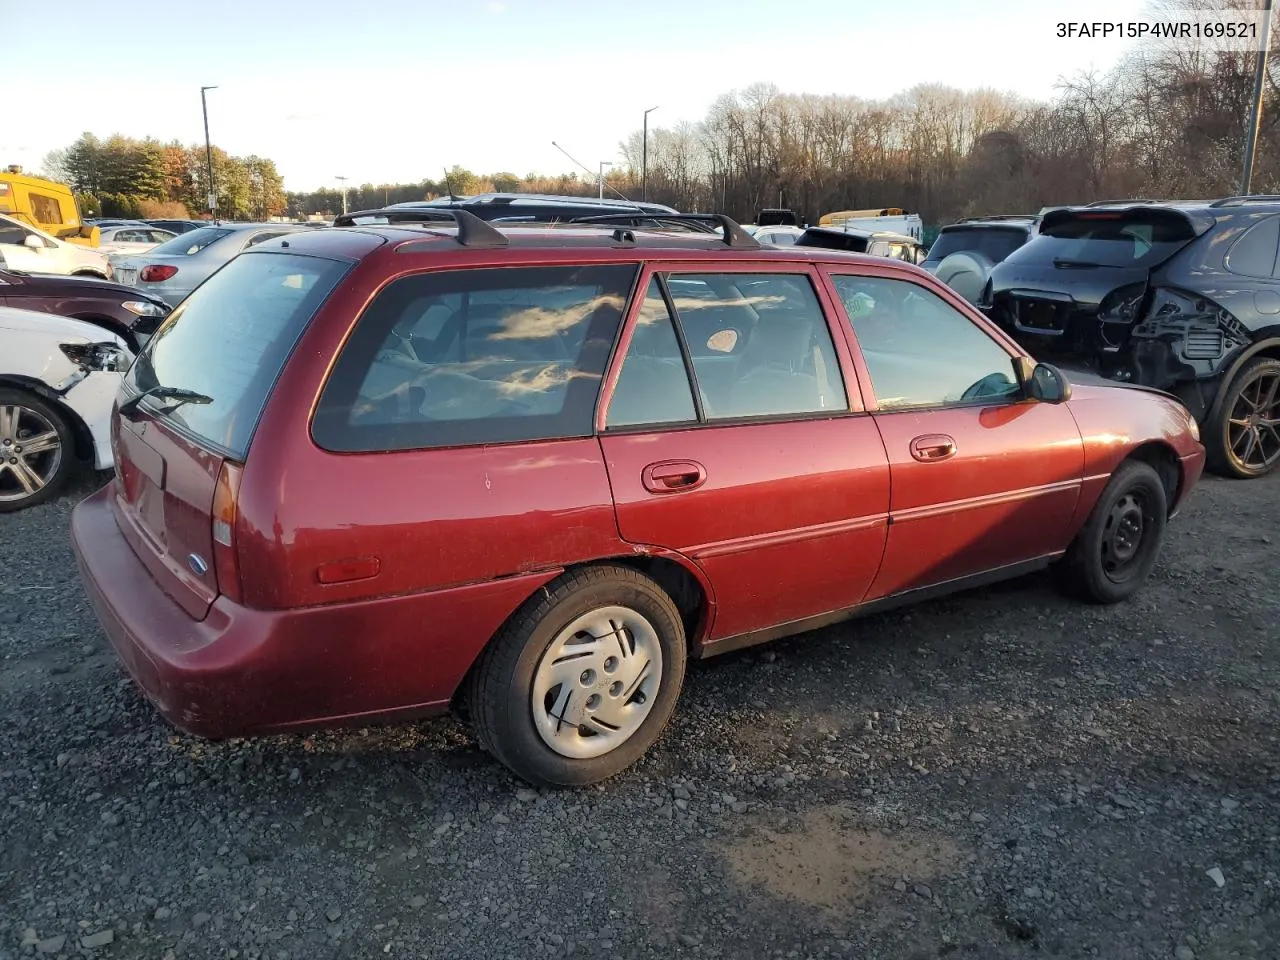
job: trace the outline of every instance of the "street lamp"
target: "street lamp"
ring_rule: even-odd
[[[206,91],[219,88],[215,86],[204,86],[200,87],[206,147],[207,172],[208,180],[208,203],[211,216],[216,219],[217,201],[216,187],[214,178],[207,110]]]
[[[642,157],[642,201],[647,201],[647,120],[649,113],[659,108],[655,106],[644,111],[643,116]]]
[[[603,200],[604,194],[604,176],[603,172],[605,166],[610,166],[614,165],[613,162],[607,161],[599,161],[598,183],[599,193],[599,199]]]
[[[1261,116],[1263,92],[1267,69],[1272,13],[1272,0],[1265,0],[1259,45],[1256,51],[1255,76],[1250,115],[1244,145],[1244,161],[1240,193],[1246,196],[1250,194],[1253,169]]]
[[[347,201],[347,195],[345,185],[345,183],[348,178],[344,176],[339,176],[335,175],[335,179],[341,183],[342,201],[342,212],[344,215],[348,212]]]

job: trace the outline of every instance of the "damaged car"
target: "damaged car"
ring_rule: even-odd
[[[1211,469],[1225,476],[1259,478],[1280,467],[1280,197],[1231,197],[1210,202],[1119,201],[1046,211],[1037,234],[994,267],[977,305],[1036,358],[1115,381],[1153,387],[1178,396],[1200,423]]]
[[[76,471],[87,465],[99,470],[111,469],[114,459],[110,435],[111,411],[124,373],[134,356],[123,337],[90,322],[33,311],[0,306],[0,441],[0,514],[37,505],[54,497]]]

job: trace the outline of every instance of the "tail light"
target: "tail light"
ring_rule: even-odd
[[[238,509],[238,496],[243,466],[229,462],[223,462],[215,489],[212,512],[212,533],[214,566],[220,592],[234,602],[241,602],[242,593],[235,537]]]
[[[147,282],[160,282],[168,279],[174,276],[178,271],[178,267],[168,264],[149,264],[141,269],[139,276],[140,280]]]

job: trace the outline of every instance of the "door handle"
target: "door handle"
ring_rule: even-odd
[[[957,451],[955,440],[951,437],[946,435],[937,434],[920,436],[912,440],[910,444],[910,450],[913,457],[917,460],[923,462],[931,462],[945,460],[955,455]]]
[[[654,493],[669,493],[694,489],[702,485],[707,478],[706,468],[697,461],[666,461],[650,464],[642,470],[642,483],[647,490]]]

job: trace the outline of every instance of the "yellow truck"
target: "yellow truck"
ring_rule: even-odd
[[[74,195],[68,186],[49,180],[23,174],[21,166],[12,165],[0,171],[0,213],[68,242],[95,247],[99,245],[100,233],[97,227],[83,224]]]

